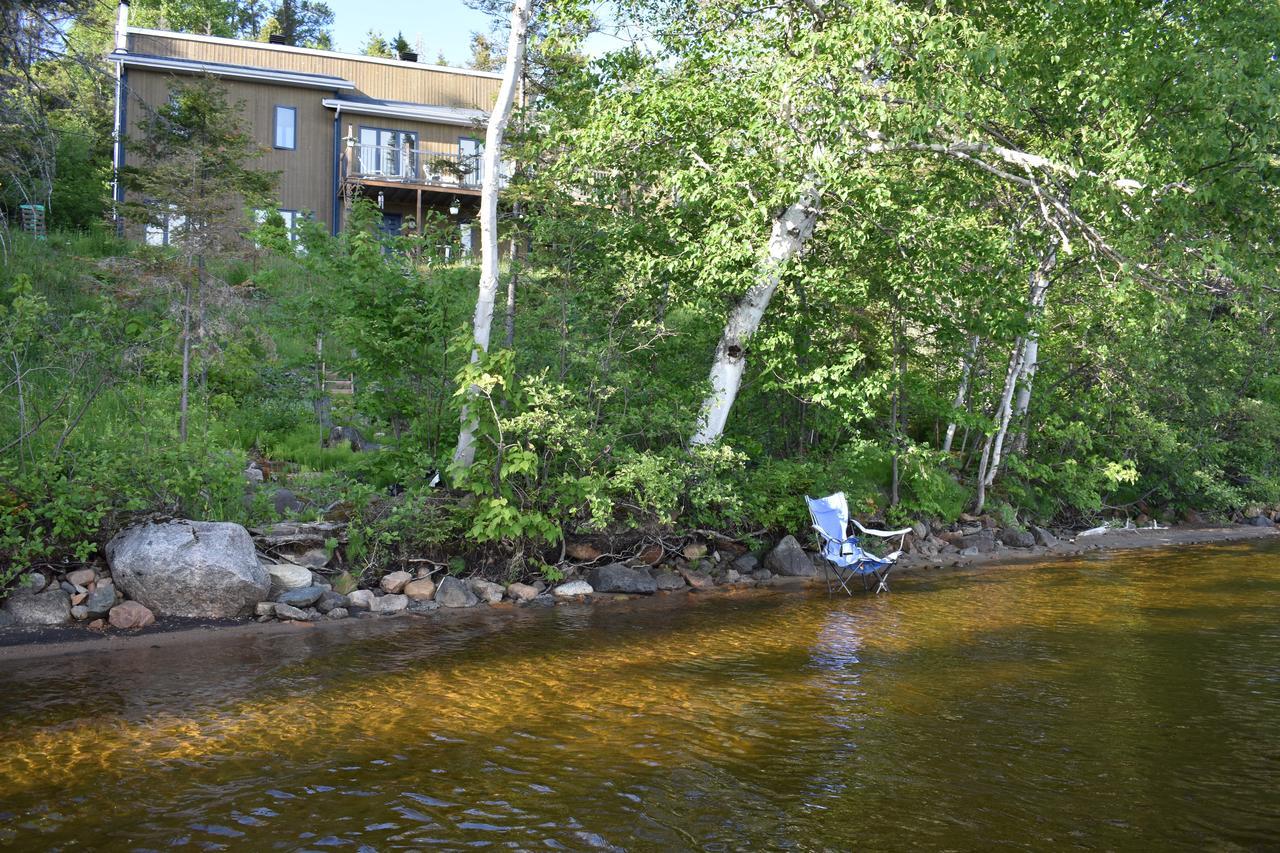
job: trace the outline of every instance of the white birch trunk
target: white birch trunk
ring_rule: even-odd
[[[815,182],[804,188],[796,201],[774,220],[765,256],[759,266],[756,281],[735,305],[728,319],[715,353],[710,379],[712,388],[702,405],[698,429],[690,443],[696,446],[714,443],[722,436],[745,370],[747,342],[757,330],[780,280],[786,264],[800,253],[813,233],[820,207],[821,194]]]
[[[1031,276],[1027,317],[1032,328],[1045,303],[1049,281],[1048,276],[1056,263],[1057,253],[1057,244],[1053,243],[1044,252]],[[1017,373],[1012,376],[1015,386],[1019,386],[1018,395],[1019,414],[1025,414],[1030,398],[1030,387],[1026,380],[1029,367],[1032,372],[1038,355],[1038,341],[1033,331],[1020,341]],[[1006,384],[1006,398],[1003,403],[999,427],[994,440],[989,468],[985,478],[985,485],[990,486],[998,473],[1003,456],[1003,448],[1008,428],[1013,416],[1013,409],[1009,398],[1012,388]]]
[[[512,114],[517,85],[522,73],[528,23],[532,0],[515,0],[512,6],[508,46],[503,79],[488,123],[482,160],[482,186],[480,216],[481,230],[481,273],[473,329],[474,344],[471,357],[472,363],[478,361],[480,352],[489,348],[495,301],[499,283],[497,216],[502,141]],[[453,459],[456,464],[471,465],[475,455],[475,434],[478,424],[471,411],[470,401],[474,396],[474,392],[463,406],[458,442]]]
[[[953,410],[959,410],[964,406],[967,398],[972,367],[975,360],[980,339],[978,335],[973,335],[970,340],[967,354],[961,363],[961,376],[956,396],[953,402]],[[947,453],[951,451],[957,424],[953,419],[948,425],[942,448],[943,453]]]

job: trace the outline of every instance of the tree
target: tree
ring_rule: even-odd
[[[361,50],[362,55],[384,58],[394,58],[392,51],[391,46],[381,34],[374,31],[370,30],[367,35],[366,41]]]
[[[321,49],[332,49],[331,29],[334,19],[334,13],[326,3],[309,0],[280,0],[279,4],[272,10],[262,27],[260,35],[264,40],[271,35],[283,36],[284,44]]]
[[[227,252],[241,244],[246,221],[246,206],[264,206],[274,188],[275,174],[253,169],[253,161],[263,153],[237,119],[242,107],[228,104],[222,87],[211,78],[172,87],[169,100],[144,122],[142,135],[133,148],[139,162],[122,169],[121,180],[132,196],[124,206],[125,216],[134,222],[163,230],[183,253],[194,273],[194,290],[190,278],[184,284],[182,308],[182,373],[179,412],[179,437],[185,442],[188,432],[187,420],[193,340],[203,338],[205,260],[210,254]]]
[[[477,32],[472,34],[470,44],[471,54],[465,64],[468,68],[485,71],[498,71],[504,67],[504,57],[498,53],[496,47],[491,39],[485,35]]]
[[[397,32],[396,36],[391,45],[391,49],[397,58],[409,53],[413,52],[409,44],[401,32]]]
[[[473,327],[472,364],[479,362],[481,352],[488,352],[496,296],[499,284],[498,236],[497,227],[502,146],[506,129],[514,109],[517,86],[522,70],[532,0],[513,0],[510,16],[510,29],[504,73],[495,104],[490,112],[483,153],[480,221],[481,225],[481,274]],[[469,467],[474,460],[477,423],[469,405],[464,405],[461,416],[462,424],[453,460],[454,467]]]

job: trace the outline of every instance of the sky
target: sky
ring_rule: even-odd
[[[488,17],[467,7],[463,0],[326,0],[335,14],[333,31],[335,49],[344,52],[358,52],[365,42],[370,29],[378,31],[390,40],[400,31],[411,45],[415,45],[420,36],[422,42],[421,61],[434,62],[440,50],[451,65],[462,64],[470,55],[470,39],[473,32],[489,33],[490,23]]]

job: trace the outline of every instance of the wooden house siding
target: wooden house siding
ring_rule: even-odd
[[[132,32],[129,37],[129,51],[135,53],[341,77],[355,84],[356,94],[383,100],[396,100],[421,104],[489,110],[495,100],[500,83],[497,78],[439,70],[418,64],[403,62],[378,62],[336,53],[284,50],[268,44],[200,40],[185,38],[183,34],[155,34]]]

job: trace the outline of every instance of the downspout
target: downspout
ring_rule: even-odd
[[[125,148],[127,73],[123,61],[116,63],[115,106],[113,128],[113,144],[112,215],[118,236],[123,236],[124,226],[117,207],[124,199],[123,187],[120,181],[120,174],[125,162]],[[128,52],[128,34],[129,0],[120,0],[114,34],[114,50],[121,52]]]
[[[332,167],[333,171],[332,186],[332,196],[331,200],[333,207],[331,234],[336,237],[340,230],[341,224],[339,220],[341,215],[341,206],[339,196],[339,175],[341,150],[340,145],[340,125],[341,107],[340,102],[335,109],[335,115],[333,129],[333,152]],[[334,95],[336,100],[340,93],[336,91]]]

